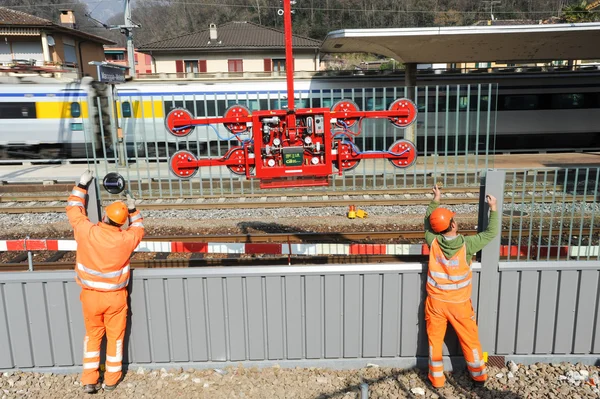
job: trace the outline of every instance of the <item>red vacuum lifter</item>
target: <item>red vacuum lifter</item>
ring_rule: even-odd
[[[417,111],[415,104],[407,99],[399,99],[393,102],[388,111],[360,111],[356,104],[348,100],[341,100],[330,108],[309,108],[295,109],[294,102],[291,10],[290,0],[283,0],[285,29],[287,94],[288,102],[287,109],[256,111],[252,112],[242,105],[235,105],[229,108],[223,117],[209,118],[195,118],[187,109],[179,108],[171,110],[164,121],[170,133],[178,137],[185,137],[193,131],[195,126],[222,123],[240,141],[240,145],[232,148],[221,158],[199,159],[189,151],[184,150],[174,153],[169,160],[170,170],[179,178],[191,178],[201,166],[226,166],[233,174],[259,179],[261,188],[279,188],[309,186],[327,186],[335,165],[339,175],[356,167],[362,159],[386,159],[397,168],[407,168],[415,162],[417,156],[415,144],[407,140],[398,140],[386,151],[360,151],[354,142],[355,133],[349,129],[356,124],[360,125],[363,118],[387,118],[394,126],[404,128],[416,121]],[[251,129],[251,138],[242,141],[239,135]]]

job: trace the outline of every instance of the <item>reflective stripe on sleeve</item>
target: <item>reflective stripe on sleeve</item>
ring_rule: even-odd
[[[106,371],[109,372],[117,372],[121,371],[122,367],[121,365],[117,366],[112,366],[106,365]]]
[[[84,204],[82,202],[78,201],[68,201],[67,204],[67,206],[79,206],[83,208],[84,206]]]
[[[134,222],[136,223],[132,223],[131,222],[130,227],[142,227],[142,228],[144,227],[143,223],[139,222]]]
[[[78,278],[79,282],[83,285],[91,288],[109,290],[115,290],[120,289],[126,286],[127,286],[129,279],[128,279],[122,283],[118,284],[113,284],[101,282],[97,282],[85,280],[80,278]]]
[[[471,284],[471,279],[469,279],[461,283],[455,284],[439,284],[435,282],[432,277],[428,275],[427,279],[427,283],[434,287],[438,288],[442,290],[457,290],[465,287]]]
[[[85,363],[84,361],[83,368],[86,369],[97,369],[99,366],[99,361],[97,362],[93,362]]]
[[[138,214],[134,216],[130,216],[130,222],[132,222],[142,218],[142,217],[141,213],[138,213]]]
[[[125,265],[122,269],[114,272],[104,273],[91,269],[90,269],[86,267],[80,263],[77,263],[78,270],[79,270],[91,275],[104,278],[112,278],[119,277],[129,272],[130,265],[129,264]]]
[[[459,281],[463,280],[469,276],[470,271],[463,275],[459,276],[455,276],[449,275],[445,273],[439,272],[429,271],[429,274],[433,277],[441,278],[452,281]]]
[[[81,198],[85,200],[85,196],[86,194],[77,190],[73,189],[70,194]]]

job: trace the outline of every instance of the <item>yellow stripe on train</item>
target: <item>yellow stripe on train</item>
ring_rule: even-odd
[[[36,117],[39,119],[68,119],[73,118],[71,111],[71,106],[72,102],[66,101],[55,101],[51,102],[35,102],[36,112]],[[80,118],[88,118],[88,106],[86,101],[77,102],[80,106]]]
[[[134,101],[124,101],[130,103],[131,108],[132,118],[138,119],[145,118],[143,119],[159,118],[164,118],[163,105],[162,101],[154,101],[146,100],[142,101],[143,109],[141,105],[139,99]],[[117,101],[117,117],[122,119],[122,101]]]

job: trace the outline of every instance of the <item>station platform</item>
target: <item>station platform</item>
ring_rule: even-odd
[[[397,169],[384,160],[365,160],[354,170],[345,172],[344,175],[369,176],[374,174],[423,175],[444,175],[460,173],[472,173],[486,169],[553,169],[587,167],[600,167],[600,152],[580,153],[513,154],[503,154],[495,155],[475,154],[455,156],[428,155],[419,157],[415,165],[406,169]],[[0,184],[48,182],[67,183],[76,181],[84,170],[89,167],[100,179],[107,173],[116,172],[131,180],[180,180],[169,171],[168,161],[152,162],[144,160],[130,163],[126,167],[113,162],[86,163],[84,160],[76,163],[67,162],[55,163],[31,160],[29,161],[16,161],[12,163],[0,163]],[[245,179],[231,173],[224,167],[205,167],[199,169],[194,178],[213,179]]]

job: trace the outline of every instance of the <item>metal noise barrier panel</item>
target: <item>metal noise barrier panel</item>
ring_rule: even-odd
[[[333,361],[339,367],[361,367],[374,360],[412,367],[417,356],[425,360],[428,353],[423,310],[423,265],[417,264],[365,265],[134,270],[130,289],[130,322],[127,330],[125,363],[164,367],[185,364],[200,367],[241,363],[319,364]],[[73,369],[81,365],[84,328],[79,298],[80,288],[74,281],[74,272],[3,273],[0,290],[0,369]],[[446,354],[461,354],[455,334],[449,334]],[[474,272],[474,293],[478,292],[478,273]]]

